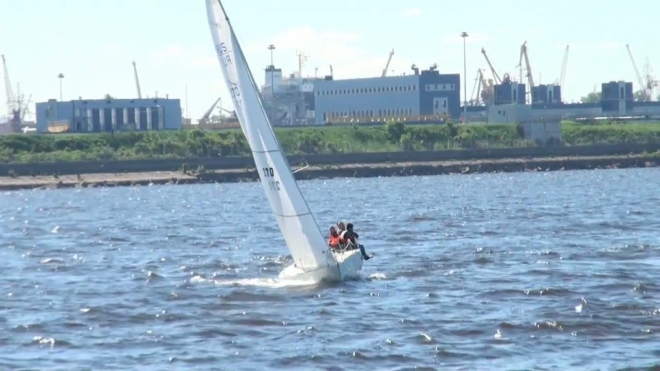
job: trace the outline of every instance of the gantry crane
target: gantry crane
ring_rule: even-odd
[[[533,73],[532,74],[531,64],[529,60],[528,51],[526,44],[527,44],[527,40],[521,45],[519,62],[518,66],[520,69],[520,81],[524,80],[523,79],[523,68],[522,64],[524,58],[526,74],[528,85],[526,94],[529,99],[528,102],[532,104],[533,98],[533,94],[532,94],[534,86]]]
[[[138,99],[142,99],[140,83],[139,81],[137,69],[135,60],[132,62],[134,73],[134,77],[136,85],[137,91]]]
[[[381,77],[386,77],[392,58],[394,54],[394,52],[393,48],[389,54],[389,55],[385,68],[383,69]]]
[[[642,95],[642,101],[649,101],[651,97],[650,96],[649,90],[646,83],[644,81],[638,69],[632,53],[629,45],[627,43],[626,48],[632,63],[636,74],[636,76],[640,85],[640,91]]]
[[[485,58],[490,69],[494,79],[497,84],[501,84],[502,82],[502,80],[497,73],[488,57],[484,48],[483,47],[481,51]]]

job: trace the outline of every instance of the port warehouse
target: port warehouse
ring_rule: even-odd
[[[281,70],[269,65],[266,69],[265,83],[261,90],[266,110],[275,126],[318,125],[329,123],[370,123],[401,119],[405,121],[428,119],[439,123],[445,117],[461,121],[464,108],[461,104],[461,83],[459,74],[442,74],[432,68],[407,75],[353,79],[334,79],[331,75],[320,78],[299,78],[294,74],[283,80]],[[660,102],[648,102],[634,101],[633,84],[629,82],[613,81],[601,84],[601,101],[596,103],[562,103],[561,87],[556,85],[535,85],[529,100],[525,84],[509,81],[493,86],[493,105],[465,107],[468,121],[500,123],[520,121],[522,117],[532,119],[553,117],[570,118],[586,118],[628,116],[660,116]],[[181,105],[179,99],[159,99],[122,99],[78,100],[63,102],[53,100],[36,104],[37,132],[102,132],[130,130],[177,130],[182,128]]]
[[[461,115],[460,88],[460,74],[441,74],[436,70],[431,69],[410,75],[379,78],[369,78],[345,80],[338,80],[326,79],[317,81],[314,85],[315,107],[314,119],[315,124],[323,124],[341,118],[376,119],[383,120],[391,117],[445,115],[456,118]]]
[[[47,102],[36,103],[37,132],[69,132],[84,133],[135,130],[139,131],[150,130],[177,130],[182,128],[181,108],[180,99],[164,99],[160,98],[144,99],[116,99],[109,98],[98,100],[89,100],[57,101],[52,99]]]

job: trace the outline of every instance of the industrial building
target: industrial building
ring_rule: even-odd
[[[315,113],[315,124],[322,124],[344,119],[354,119],[358,121],[383,121],[393,118],[416,116],[447,116],[458,119],[461,115],[460,74],[441,74],[433,67],[428,70],[421,71],[413,66],[414,74],[397,76],[339,80],[334,80],[332,77],[314,81]]]
[[[283,77],[282,70],[270,64],[265,70],[265,83],[261,91],[264,107],[273,125],[280,126],[309,125],[313,123],[315,110],[314,87],[316,81],[323,80],[320,78],[302,78],[302,66],[305,56],[299,53],[299,70],[295,73],[289,74],[287,78]]]
[[[164,99],[160,98],[140,99],[114,99],[108,96],[107,99],[97,100],[87,100],[59,101],[52,99],[47,102],[36,103],[37,131],[41,133],[68,132],[82,133],[136,130],[136,131],[155,130],[176,130],[182,127],[181,105],[179,99]]]
[[[563,103],[557,100],[561,93],[560,86],[535,86],[539,99],[530,105],[511,102],[507,104],[496,104],[488,106],[473,106],[467,107],[468,121],[475,122],[502,123],[511,123],[520,121],[520,117],[529,117],[535,120],[562,119],[587,119],[625,117],[660,117],[660,102],[635,99],[635,93],[632,82],[620,81],[612,81],[601,84],[599,101],[588,103]],[[643,91],[637,94],[643,95]]]

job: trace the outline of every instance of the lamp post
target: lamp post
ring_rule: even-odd
[[[63,99],[62,88],[62,81],[64,77],[65,76],[61,73],[60,72],[57,76],[59,80],[59,85],[60,101],[64,100]]]
[[[276,48],[273,43],[268,46],[268,50],[270,51],[271,66],[270,64],[271,89],[271,107],[270,120],[274,120],[275,105],[274,86],[274,70],[275,72],[273,53]]]
[[[463,124],[467,123],[467,85],[466,83],[467,79],[466,56],[466,40],[468,36],[468,32],[462,32],[460,36],[463,38],[464,60],[464,76],[462,84],[464,89],[464,103]]]

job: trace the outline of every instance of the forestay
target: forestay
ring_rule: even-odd
[[[252,151],[254,159],[263,187],[286,243],[298,267],[306,271],[335,264],[332,254],[328,254],[325,240],[296,182],[287,160],[283,154],[265,112],[255,83],[239,44],[220,0],[206,0],[209,25],[226,84],[230,91],[239,122]]]

